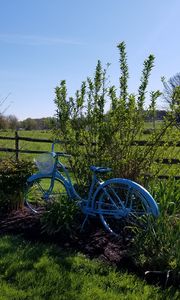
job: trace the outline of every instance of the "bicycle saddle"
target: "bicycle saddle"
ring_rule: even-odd
[[[111,168],[101,167],[91,166],[90,169],[92,172],[99,173],[104,173],[112,171],[112,169]]]

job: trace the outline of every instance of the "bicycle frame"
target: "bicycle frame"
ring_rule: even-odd
[[[88,192],[88,196],[87,199],[82,198],[77,192],[74,187],[70,178],[69,173],[63,164],[57,159],[57,166],[55,163],[55,171],[53,176],[54,180],[56,178],[60,180],[64,185],[67,191],[68,195],[71,199],[77,199],[79,202],[81,209],[85,215],[90,214],[92,214],[93,215],[97,213],[97,209],[95,209],[94,204],[94,199],[95,199],[94,195],[98,189],[99,191],[104,182],[102,181],[98,178],[97,177],[95,173],[93,173],[91,184]],[[58,166],[63,169],[63,173],[65,173],[65,176],[62,175],[61,172],[57,171]],[[98,187],[94,193],[94,190],[96,185],[98,185]]]
[[[105,182],[101,180],[101,179],[97,177],[95,172],[93,172],[92,180],[91,183],[88,194],[88,198],[84,199],[78,194],[73,185],[70,177],[68,172],[66,168],[58,159],[58,155],[55,151],[54,153],[54,149],[56,142],[57,144],[60,142],[56,141],[52,144],[52,154],[55,158],[54,170],[52,175],[53,179],[52,180],[52,185],[55,178],[56,178],[60,180],[64,185],[68,194],[68,195],[71,199],[75,199],[79,200],[80,207],[84,214],[88,215],[89,214],[93,214],[91,215],[97,214],[101,214],[102,212],[103,211],[95,207],[95,204],[98,193],[102,190],[107,194],[107,192],[104,188],[104,184],[108,181]],[[62,172],[57,171],[58,166],[62,169],[65,174],[65,178],[61,173]],[[121,208],[122,206],[124,212],[125,208],[125,207],[120,198],[118,196],[119,203],[121,203]],[[111,196],[108,194],[114,204],[115,204]],[[97,184],[98,186],[94,192],[94,189]],[[69,155],[64,154],[60,154],[60,155],[69,156]],[[112,211],[108,213],[112,214]]]

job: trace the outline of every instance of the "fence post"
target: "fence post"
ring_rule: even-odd
[[[19,138],[18,131],[15,131],[15,149],[16,153],[15,151],[16,159],[17,162],[19,158]]]

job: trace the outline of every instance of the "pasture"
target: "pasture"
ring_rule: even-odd
[[[152,175],[161,175],[176,176],[180,176],[180,147],[175,146],[177,145],[168,146],[168,142],[173,142],[174,136],[179,137],[178,139],[180,142],[180,137],[178,129],[174,128],[174,133],[171,132],[167,138],[167,145],[158,148],[158,162],[152,165]],[[26,141],[19,141],[19,149],[23,150],[27,150],[50,151],[51,147],[51,143],[36,142]],[[53,135],[52,131],[48,130],[40,130],[28,131],[22,130],[18,132],[20,137],[26,137],[44,139],[53,139]],[[0,140],[0,148],[15,148],[15,141],[11,140]],[[36,154],[20,153],[19,156],[20,159],[30,160],[32,161]],[[9,130],[5,131],[0,131],[0,136],[9,137],[14,137],[15,133],[16,132]],[[8,157],[12,158],[15,157],[15,154],[6,152],[0,152],[0,158],[4,158]],[[144,134],[141,138],[143,140],[148,141],[148,134]],[[147,129],[151,129],[151,122],[146,124]],[[147,146],[131,146],[134,147],[139,147],[139,151],[141,151],[143,147]],[[58,145],[58,151],[62,151],[64,149]],[[163,162],[163,159],[166,159],[166,163]],[[161,125],[156,125],[159,126]]]
[[[50,148],[51,144],[49,143],[42,143],[25,141],[21,141],[20,144],[20,149],[25,150],[35,150],[50,151]],[[37,130],[31,131],[22,130],[18,132],[21,137],[25,137],[47,139],[52,139],[52,132],[50,131]],[[15,141],[13,140],[0,140],[0,147],[10,148],[14,148],[15,150]],[[6,130],[8,131],[0,131],[0,136],[9,137],[15,137],[15,132],[11,130]],[[33,160],[34,156],[34,154],[20,154],[19,158],[22,159],[29,160]],[[9,157],[11,158],[15,157],[15,154],[6,152],[0,152],[0,157],[3,158]]]

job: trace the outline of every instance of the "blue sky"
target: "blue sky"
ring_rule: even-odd
[[[55,96],[54,89],[63,78],[67,81],[69,96],[73,96],[75,91],[79,88],[82,81],[93,74],[98,58],[104,65],[111,63],[108,74],[112,83],[118,86],[119,67],[118,62],[119,58],[117,44],[122,41],[126,42],[130,75],[129,84],[129,92],[137,92],[144,60],[152,53],[156,56],[155,65],[150,78],[149,91],[158,89],[162,89],[161,76],[168,78],[180,71],[180,44],[179,40],[180,32],[180,0],[174,0],[88,0],[0,0],[0,101],[8,96],[3,106],[7,107],[6,114],[15,114],[20,121],[28,117],[35,118],[54,116],[55,108],[53,101]],[[158,104],[163,107],[163,103]]]

